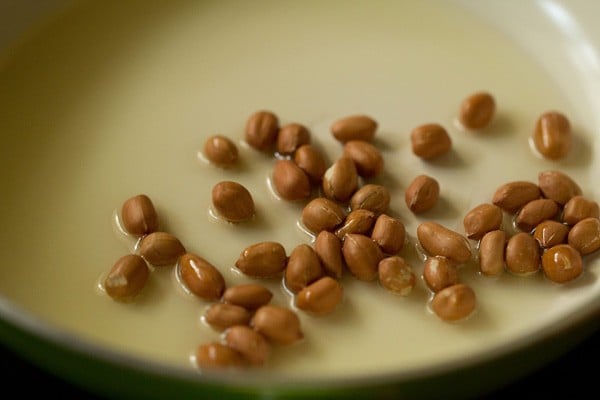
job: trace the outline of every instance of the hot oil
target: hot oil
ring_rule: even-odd
[[[6,190],[2,200],[4,265],[0,270],[0,291],[25,309],[86,339],[150,359],[190,367],[189,356],[197,345],[220,337],[200,320],[207,303],[183,292],[172,267],[154,267],[147,287],[133,303],[117,304],[96,287],[118,257],[132,250],[131,243],[114,232],[115,212],[125,199],[145,192],[156,205],[162,230],[175,234],[186,247],[220,268],[228,285],[251,281],[232,267],[243,248],[258,241],[277,240],[290,252],[298,243],[310,243],[312,238],[296,226],[304,203],[281,201],[268,187],[274,155],[257,153],[242,143],[245,120],[255,111],[266,108],[278,114],[281,123],[298,122],[307,126],[330,163],[341,154],[341,146],[329,134],[329,125],[338,118],[355,113],[369,114],[380,123],[375,144],[381,149],[386,165],[384,174],[373,182],[387,185],[392,195],[391,212],[405,222],[409,240],[402,253],[420,276],[423,262],[415,248],[415,229],[422,220],[434,220],[462,233],[462,217],[474,206],[489,200],[497,186],[512,180],[536,180],[538,171],[559,168],[576,179],[586,193],[590,193],[589,169],[591,133],[581,130],[572,156],[560,163],[548,162],[533,154],[527,141],[537,115],[551,108],[580,118],[541,67],[515,43],[450,3],[407,2],[374,3],[320,2],[145,2],[117,4],[100,2],[79,5],[16,49],[0,71],[0,128],[6,141],[0,155],[1,177]],[[408,297],[393,296],[376,283],[360,282],[347,273],[343,279],[345,301],[333,315],[315,318],[299,311],[306,339],[294,347],[276,348],[266,368],[299,376],[343,376],[408,370],[477,355],[538,331],[578,300],[570,294],[591,289],[593,278],[589,272],[575,282],[559,287],[540,276],[491,278],[480,276],[473,262],[461,268],[461,281],[472,284],[478,297],[478,309],[472,317],[459,323],[442,323],[428,309],[429,292],[421,279]],[[247,223],[229,224],[210,216],[210,189],[220,180],[236,180],[251,190],[257,209],[256,217]],[[497,118],[485,133],[464,132],[454,124],[459,105],[464,96],[481,89],[494,93],[498,106]],[[409,132],[419,124],[437,121],[447,128],[454,144],[450,155],[426,163],[411,154]],[[431,211],[417,218],[404,205],[404,191],[414,176],[425,173],[435,177],[441,185],[441,202]],[[241,157],[238,165],[225,171],[197,158],[207,136],[220,133],[237,142]],[[273,303],[291,306],[291,298],[277,279],[264,282],[275,293]]]

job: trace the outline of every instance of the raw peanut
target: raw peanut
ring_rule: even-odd
[[[335,139],[343,143],[345,143],[351,140],[360,140],[370,142],[372,141],[375,135],[378,125],[376,121],[367,115],[352,115],[336,120],[331,126],[330,130]]]
[[[415,178],[407,188],[405,192],[405,201],[407,206],[413,213],[418,214],[425,212],[433,208],[439,199],[440,187],[438,181],[427,175],[420,175]]]
[[[310,131],[304,126],[297,123],[292,123],[282,126],[280,129],[277,136],[276,149],[278,153],[285,155],[293,154],[300,146],[310,143]]]
[[[434,292],[438,292],[446,287],[457,284],[459,280],[458,269],[455,263],[446,257],[440,256],[433,256],[426,259],[423,270],[423,278],[428,287]]]
[[[133,254],[129,254],[119,258],[112,267],[109,273],[103,282],[103,286],[107,294],[113,299],[121,301],[129,301],[139,294],[145,285],[150,275],[150,271],[144,259],[137,255]]]
[[[350,212],[346,217],[343,225],[334,232],[341,239],[343,239],[345,235],[350,233],[369,234],[374,224],[376,217],[373,212],[365,209],[358,209]]]
[[[241,222],[249,219],[255,214],[255,205],[251,194],[244,186],[239,183],[231,181],[223,181],[216,184],[212,190],[212,204],[217,213],[224,219],[230,222]]]
[[[233,141],[227,137],[222,135],[215,135],[208,137],[204,144],[204,154],[208,161],[217,166],[223,168],[228,168],[234,165],[238,159],[238,151],[237,147]]]
[[[125,230],[129,233],[135,235],[142,235],[154,232],[158,227],[158,219],[156,211],[150,198],[144,194],[140,194],[127,199],[123,204],[121,210],[121,221]]]
[[[277,160],[274,165],[272,177],[273,186],[275,190],[283,199],[292,201],[305,199],[310,196],[312,188],[308,175],[292,160]]]
[[[205,311],[204,318],[205,322],[218,331],[222,331],[234,325],[248,325],[251,318],[250,312],[244,307],[232,304],[224,303],[214,303]]]
[[[461,104],[458,118],[460,123],[467,129],[474,130],[482,129],[489,125],[494,116],[496,107],[494,99],[492,95],[486,92],[477,92],[465,98]]]
[[[553,160],[564,158],[568,153],[572,146],[572,135],[570,123],[566,116],[558,112],[550,111],[542,114],[536,122],[533,134],[533,142],[538,152],[544,157]]]
[[[485,275],[490,276],[496,276],[502,273],[504,269],[505,252],[506,244],[506,235],[504,231],[500,230],[495,230],[486,233],[480,240],[479,249],[479,263],[481,272]]]
[[[251,311],[269,303],[273,297],[273,293],[267,288],[258,284],[241,284],[227,288],[223,294],[222,299],[225,303],[236,305]]]
[[[530,232],[541,222],[552,219],[559,213],[560,209],[557,203],[550,199],[536,199],[526,204],[517,214],[515,220],[516,226],[523,231]]]
[[[179,257],[185,253],[185,248],[179,240],[172,234],[165,232],[152,232],[142,238],[139,249],[139,254],[149,263],[155,266],[159,266],[174,265],[177,261]]]
[[[384,167],[384,160],[379,150],[372,144],[368,142],[360,140],[351,140],[346,142],[343,148],[343,156],[350,158],[354,163],[359,176],[366,178],[371,178],[379,175],[382,171]]]
[[[598,203],[592,200],[589,200],[579,195],[571,198],[565,205],[563,209],[562,221],[571,226],[584,219],[589,217],[598,218],[600,217],[600,209]]]
[[[312,233],[317,234],[323,230],[332,231],[338,227],[345,220],[345,213],[341,206],[329,199],[320,197],[312,200],[305,206],[302,212],[301,219],[304,226]]]
[[[357,278],[363,281],[373,281],[377,276],[377,268],[379,263],[384,257],[380,248],[370,237],[360,234],[349,234],[345,236],[342,248],[343,257],[346,264],[351,273]]]
[[[372,231],[371,237],[380,247],[386,254],[396,254],[403,248],[406,236],[406,230],[404,224],[398,219],[385,214],[382,214],[378,216]]]
[[[364,209],[369,210],[378,215],[382,214],[388,211],[391,197],[388,189],[382,185],[372,184],[366,184],[356,191],[352,196],[350,200],[350,206],[351,210]]]
[[[411,140],[412,152],[420,158],[428,160],[438,157],[449,152],[452,146],[452,141],[446,129],[442,126],[436,123],[431,123],[418,126],[411,131]]]
[[[568,244],[578,250],[583,255],[590,254],[600,249],[600,220],[597,218],[589,217],[580,221],[571,228],[568,235]]]
[[[285,268],[287,260],[285,249],[280,243],[271,241],[265,241],[250,245],[243,250],[240,255],[235,264],[238,269],[245,274],[252,277],[263,278],[271,277],[279,275]]]
[[[528,233],[524,232],[520,232],[509,238],[505,252],[505,262],[508,270],[515,274],[522,275],[526,275],[534,273],[538,271],[540,267],[541,258],[539,245],[535,239]]]
[[[309,284],[315,281],[324,275],[319,258],[311,246],[304,244],[300,244],[295,247],[290,254],[284,274],[285,285],[292,293],[297,293]]]
[[[566,240],[569,230],[568,226],[557,221],[552,220],[548,220],[542,222],[535,227],[533,235],[534,237],[542,248],[549,248],[559,244],[566,243]]]
[[[287,308],[271,305],[266,305],[259,308],[255,313],[251,320],[250,325],[255,330],[272,342],[283,345],[289,345],[301,340],[304,336],[301,330],[300,324],[300,320],[295,312]]]
[[[218,300],[222,295],[225,288],[225,281],[220,271],[207,261],[195,254],[191,253],[186,253],[180,257],[178,265],[179,267],[179,273],[182,281],[188,290],[195,295],[206,300]]]
[[[260,333],[245,325],[237,325],[229,328],[225,331],[224,338],[227,346],[239,352],[248,363],[254,365],[262,365],[266,362],[270,355],[271,347],[266,338]]]
[[[336,235],[328,231],[321,231],[317,236],[315,240],[314,247],[315,251],[321,262],[321,264],[327,274],[337,279],[341,278],[343,271],[343,266],[342,243]]]
[[[504,184],[498,187],[493,196],[492,203],[509,213],[515,213],[529,202],[540,198],[542,194],[539,186],[534,183],[526,181],[512,181]]]
[[[583,271],[583,263],[581,255],[578,250],[567,244],[561,244],[554,246],[545,251],[542,257],[542,267],[546,277],[555,282],[560,283],[564,283],[572,280],[578,277]]]
[[[463,220],[466,236],[471,239],[478,240],[482,238],[484,234],[493,230],[496,230],[500,228],[503,220],[503,212],[501,208],[493,204],[483,203],[470,210],[466,215]]]
[[[333,312],[341,302],[343,298],[343,289],[340,283],[336,280],[328,276],[318,280],[300,291],[295,298],[295,305],[300,309],[307,312],[318,315],[324,315]]]
[[[438,223],[432,221],[428,221],[420,224],[417,228],[417,238],[422,248],[431,256],[443,256],[459,264],[466,263],[472,256],[470,244],[466,238],[453,230],[449,229]]]
[[[565,205],[572,197],[583,194],[579,186],[571,177],[559,171],[545,171],[538,174],[538,184],[544,196],[555,201],[560,205]]]
[[[246,124],[245,133],[245,141],[253,148],[260,151],[267,151],[271,149],[276,142],[279,129],[279,122],[277,116],[273,113],[269,111],[257,111],[249,117]]]
[[[449,286],[436,293],[431,303],[431,307],[432,309],[438,317],[445,321],[457,321],[465,318],[472,314],[476,307],[476,295],[472,288],[464,284],[454,284],[456,285]]]
[[[195,354],[195,358],[197,366],[202,369],[227,368],[233,368],[242,367],[245,363],[241,354],[232,348],[217,342],[212,342],[199,345],[196,350]]]
[[[326,197],[335,201],[344,202],[349,200],[358,187],[358,173],[354,163],[349,157],[341,157],[328,168],[323,175],[322,184],[323,193]]]
[[[384,288],[392,292],[406,297],[412,290],[416,283],[416,277],[410,265],[409,266],[402,257],[396,256],[391,256],[381,260],[378,265],[378,275],[379,281]]]
[[[327,168],[325,159],[321,151],[309,144],[306,144],[299,147],[294,154],[294,161],[309,177],[312,183],[320,183]]]

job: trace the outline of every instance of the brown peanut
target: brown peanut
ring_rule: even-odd
[[[275,190],[280,197],[286,200],[292,201],[306,199],[311,195],[312,186],[308,176],[293,160],[276,160],[273,168],[272,179],[273,185]]]
[[[312,233],[317,234],[323,230],[332,231],[336,229],[345,219],[345,213],[341,206],[335,202],[326,198],[321,197],[311,200],[303,209],[301,219],[304,226]]]
[[[136,254],[129,254],[119,258],[112,267],[103,283],[103,287],[108,295],[115,300],[124,301],[129,301],[139,294],[144,287],[150,275],[150,271],[144,259]]]
[[[544,157],[548,159],[555,160],[563,158],[568,154],[572,146],[572,135],[570,123],[566,116],[561,113],[554,111],[550,111],[544,113],[537,119],[533,133],[533,143],[538,152]]]
[[[172,234],[165,232],[152,232],[141,239],[139,250],[139,254],[149,263],[155,266],[159,266],[174,265],[180,256],[184,254],[186,250],[182,243]]]
[[[284,247],[280,243],[271,241],[265,241],[250,245],[243,250],[234,265],[241,271],[248,276],[260,278],[266,278],[279,275],[285,269],[287,258]]]
[[[327,274],[337,279],[341,278],[343,271],[343,266],[342,243],[336,235],[328,231],[321,231],[317,236],[315,240],[314,247],[315,251],[321,262],[321,264]]]
[[[466,236],[471,239],[478,240],[482,238],[484,234],[493,230],[496,230],[500,228],[503,220],[503,212],[501,208],[493,204],[483,203],[470,210],[464,217],[463,222]]]
[[[135,235],[142,235],[154,232],[158,227],[158,220],[157,213],[151,200],[146,194],[139,194],[128,199],[124,202],[121,208],[121,221],[125,230],[129,233]]]
[[[225,281],[220,271],[202,257],[192,253],[185,253],[179,259],[178,265],[180,278],[187,289],[193,294],[205,300],[218,300],[222,295],[225,288]]]
[[[304,336],[302,332],[299,319],[295,312],[287,308],[273,305],[266,305],[259,308],[255,313],[251,320],[250,325],[253,329],[261,334],[270,341],[282,345],[289,345],[301,340]]]
[[[225,331],[224,338],[227,346],[239,352],[248,363],[254,365],[263,365],[269,357],[271,352],[271,346],[265,337],[260,333],[245,325],[236,325],[229,328]]]
[[[346,142],[343,148],[343,156],[351,159],[354,163],[359,176],[366,178],[371,178],[379,175],[383,171],[384,165],[384,160],[379,150],[372,144],[368,142],[360,140],[351,140]]]
[[[523,231],[530,232],[541,222],[552,219],[559,213],[560,209],[557,203],[550,199],[536,199],[528,203],[520,210],[516,216],[515,221],[516,226]]]
[[[215,210],[221,217],[227,221],[236,223],[250,219],[254,215],[255,211],[254,201],[251,194],[244,186],[237,182],[229,181],[223,181],[216,184],[212,190],[212,203]]]
[[[454,284],[456,285],[449,286],[436,293],[431,303],[431,308],[439,318],[445,321],[457,321],[465,318],[472,314],[476,307],[476,295],[472,288],[464,284]]]
[[[396,294],[403,296],[410,294],[416,283],[416,277],[410,265],[400,256],[390,256],[381,260],[378,265],[378,278],[381,285],[386,289]]]
[[[346,117],[339,119],[332,124],[330,130],[335,139],[343,143],[345,143],[351,140],[360,140],[370,142],[373,140],[378,126],[377,122],[372,118],[366,115],[351,115]]]
[[[234,304],[224,303],[213,303],[205,312],[203,320],[213,328],[219,331],[222,331],[234,325],[248,325],[251,318],[250,312],[246,308]]]
[[[373,281],[377,276],[377,268],[379,263],[384,257],[380,248],[370,237],[360,234],[348,234],[345,237],[342,247],[342,251],[345,263],[352,274],[357,278],[363,281]]]
[[[580,221],[573,226],[569,232],[568,237],[568,244],[578,250],[583,255],[590,254],[600,249],[600,220],[597,218],[589,217]]]
[[[484,275],[491,276],[496,276],[502,273],[504,269],[505,259],[506,235],[504,231],[500,230],[494,230],[489,232],[488,232],[481,238],[479,246],[479,262],[480,270]]]
[[[592,200],[589,200],[579,195],[578,195],[571,198],[565,205],[563,209],[562,220],[565,223],[571,226],[584,219],[589,217],[598,218],[600,217],[600,209],[598,203]]]
[[[505,261],[507,269],[511,272],[518,275],[528,275],[537,272],[540,267],[541,258],[539,245],[531,234],[524,232],[520,232],[509,238],[505,252]]]
[[[241,354],[232,348],[217,342],[210,342],[198,346],[195,352],[195,359],[197,366],[201,369],[232,368],[236,368],[244,366],[245,362]]]
[[[449,152],[452,146],[452,141],[446,129],[439,124],[435,123],[419,125],[411,131],[411,147],[414,154],[423,159],[429,160],[443,155]]]
[[[374,224],[376,217],[372,211],[364,209],[358,209],[350,212],[346,217],[342,226],[335,231],[335,235],[342,239],[343,239],[345,235],[350,233],[369,234]]]
[[[372,184],[366,184],[356,191],[352,196],[350,200],[350,206],[351,210],[364,209],[369,210],[378,215],[385,213],[389,208],[391,197],[388,189],[382,185]]]
[[[472,256],[470,245],[466,238],[458,233],[436,222],[428,221],[420,224],[417,228],[417,238],[422,248],[431,256],[443,256],[459,264],[466,263]]]
[[[277,116],[273,113],[269,111],[257,111],[249,117],[246,124],[245,133],[245,139],[249,146],[260,151],[270,151],[276,142],[279,129],[279,122]]]
[[[222,168],[228,168],[234,165],[238,160],[238,150],[236,145],[232,140],[225,136],[221,135],[213,135],[206,139],[204,146],[204,155],[210,163]]]
[[[273,297],[273,293],[267,288],[261,285],[249,283],[250,284],[244,284],[228,287],[223,294],[222,299],[225,303],[236,305],[251,311],[269,303]]]
[[[424,264],[423,271],[423,278],[427,286],[434,292],[438,292],[446,287],[457,284],[459,280],[458,269],[455,263],[446,257],[440,256],[427,257],[427,258]]]
[[[472,94],[463,100],[461,104],[458,117],[460,122],[465,129],[475,130],[482,129],[488,126],[492,120],[495,114],[496,105],[493,97],[490,93],[484,92],[478,92]]]
[[[515,213],[526,204],[541,197],[541,190],[537,184],[527,181],[512,181],[504,184],[498,187],[493,196],[492,203],[509,213]]]
[[[276,149],[278,153],[285,155],[293,154],[300,146],[310,143],[310,132],[306,127],[298,123],[292,123],[284,125],[280,128],[277,136]]]
[[[306,286],[315,281],[324,275],[319,258],[313,248],[306,244],[299,244],[291,252],[288,260],[284,275],[285,286],[293,293],[297,293]]]
[[[322,187],[324,195],[328,198],[340,202],[345,202],[349,200],[358,187],[358,173],[354,163],[349,157],[341,157],[334,162],[324,173],[322,181]]]
[[[306,144],[299,147],[294,154],[294,161],[309,177],[312,183],[320,183],[327,168],[325,159],[321,151],[309,144]]]
[[[560,205],[565,205],[572,197],[583,194],[579,186],[571,177],[564,173],[559,171],[545,171],[538,174],[538,185],[545,197],[554,200]]]
[[[569,230],[568,226],[557,221],[551,220],[547,220],[542,222],[535,227],[533,235],[534,237],[542,248],[549,248],[558,244],[565,243]]]
[[[426,212],[433,208],[439,199],[440,189],[439,183],[433,178],[427,175],[420,175],[415,177],[411,183],[407,188],[405,192],[405,201],[407,206],[413,213],[418,214]]]
[[[542,257],[542,267],[546,277],[547,277],[554,282],[563,283],[570,281],[580,276],[583,271],[583,263],[581,255],[578,250],[567,244],[561,244],[554,246],[545,251]]]
[[[370,237],[379,245],[383,252],[390,254],[396,254],[403,248],[406,237],[406,230],[404,224],[398,219],[385,214],[382,214],[377,217]]]
[[[300,291],[295,298],[295,305],[302,310],[317,315],[325,315],[333,312],[343,300],[343,289],[340,283],[336,280],[328,276],[318,280]]]

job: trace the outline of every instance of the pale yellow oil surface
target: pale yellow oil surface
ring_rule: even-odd
[[[386,172],[373,182],[385,184],[392,193],[391,211],[405,222],[410,241],[402,252],[420,277],[422,264],[414,249],[416,228],[419,222],[432,219],[462,233],[462,217],[473,206],[489,201],[496,187],[511,180],[536,180],[539,171],[559,168],[577,180],[587,195],[592,195],[590,171],[593,135],[578,108],[559,91],[557,83],[512,40],[448,2],[292,2],[102,1],[80,4],[0,57],[0,185],[1,242],[0,293],[37,316],[90,341],[145,358],[191,368],[190,355],[198,344],[219,337],[200,320],[207,303],[184,293],[171,267],[156,268],[141,296],[130,304],[117,303],[103,293],[98,284],[118,257],[134,250],[115,227],[115,214],[126,198],[141,193],[149,194],[157,208],[162,229],[175,234],[187,248],[219,267],[229,285],[250,280],[232,269],[243,247],[262,240],[279,240],[289,253],[295,245],[312,240],[296,226],[303,204],[277,200],[267,184],[274,157],[249,149],[243,142],[244,124],[251,113],[264,108],[276,113],[282,123],[299,122],[311,129],[312,139],[332,162],[342,151],[328,130],[335,119],[358,112],[370,115],[379,122],[376,144],[385,156]],[[472,284],[478,296],[478,311],[466,321],[445,324],[428,310],[429,292],[421,279],[408,297],[393,296],[376,283],[360,282],[347,273],[344,279],[345,301],[333,315],[316,318],[299,311],[306,340],[290,348],[276,347],[266,368],[298,376],[334,377],[406,371],[475,356],[549,329],[598,288],[598,258],[589,257],[585,273],[576,281],[559,287],[541,276],[485,278],[477,274],[474,263],[461,268],[461,280]],[[577,138],[568,159],[552,163],[533,154],[528,141],[536,116],[552,108],[570,116]],[[211,186],[222,180],[237,180],[250,190],[258,207],[255,220],[231,226],[209,215]],[[493,93],[499,109],[492,125],[483,133],[465,132],[454,123],[461,99],[479,89]],[[411,153],[409,133],[417,125],[435,121],[447,127],[453,142],[452,153],[439,160],[425,163]],[[434,176],[441,185],[441,200],[434,210],[416,218],[404,204],[404,190],[415,175],[424,173]],[[207,135],[226,134],[238,144],[241,163],[230,171],[213,167],[197,156]],[[288,305],[292,302],[278,279],[264,282],[275,292],[274,303]]]

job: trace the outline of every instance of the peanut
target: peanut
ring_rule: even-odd
[[[600,249],[600,220],[597,218],[590,217],[582,220],[575,224],[568,233],[568,244],[578,250],[583,255],[590,254]]]
[[[458,270],[456,264],[448,258],[441,256],[433,256],[426,259],[423,270],[423,278],[429,289],[436,293],[447,287],[458,283],[459,279]]]
[[[294,161],[309,177],[312,183],[316,184],[320,183],[327,168],[325,159],[320,150],[310,144],[306,144],[299,147],[294,154]]]
[[[578,195],[571,198],[565,205],[563,209],[562,220],[565,223],[571,226],[584,219],[589,217],[598,218],[600,217],[600,209],[597,202],[587,199],[579,195]]]
[[[269,357],[271,352],[271,346],[265,337],[260,333],[245,325],[236,325],[229,328],[225,331],[224,338],[227,346],[240,353],[249,364],[256,365],[263,365]]]
[[[569,230],[568,226],[557,221],[551,220],[547,220],[542,222],[535,227],[533,235],[534,237],[542,248],[549,248],[558,244],[565,243]]]
[[[548,199],[536,199],[528,203],[520,210],[516,216],[515,221],[516,226],[523,231],[530,232],[541,222],[552,219],[559,213],[560,209],[558,205],[554,200]]]
[[[227,137],[222,135],[214,135],[207,138],[204,144],[204,154],[208,161],[217,166],[223,168],[228,168],[234,165],[238,160],[238,151],[237,147],[233,141]]]
[[[284,125],[280,128],[277,136],[276,149],[278,153],[285,155],[293,154],[300,146],[310,143],[310,131],[304,126],[297,123],[292,123]]]
[[[279,275],[285,268],[287,259],[285,249],[280,243],[271,241],[265,241],[250,245],[243,250],[234,265],[241,271],[248,276],[260,278],[266,278]]]
[[[381,260],[378,265],[378,276],[380,284],[386,289],[396,294],[403,296],[407,296],[412,290],[416,283],[416,277],[410,265],[400,256],[390,256]]]
[[[372,118],[366,115],[352,115],[336,120],[331,126],[331,132],[335,139],[343,143],[345,143],[351,140],[360,140],[370,142],[373,140],[378,126],[377,122]]]
[[[273,297],[273,293],[267,288],[261,285],[249,283],[250,284],[241,284],[227,288],[223,294],[222,299],[225,303],[236,305],[251,311],[269,303]]]
[[[504,184],[497,188],[493,196],[492,203],[509,213],[515,213],[526,204],[541,197],[541,190],[537,184],[527,181],[512,181]]]
[[[476,295],[472,288],[464,284],[454,284],[456,285],[449,286],[436,293],[431,303],[431,307],[432,309],[438,317],[445,321],[457,321],[465,318],[472,314],[476,307]]]
[[[481,272],[485,275],[490,276],[496,276],[502,273],[504,269],[505,259],[506,235],[504,231],[500,230],[492,230],[494,231],[487,232],[481,239],[479,246],[479,264]]]
[[[501,208],[493,204],[483,203],[470,210],[466,215],[463,220],[466,236],[471,239],[478,240],[482,238],[484,234],[493,230],[496,230],[500,228],[503,220],[503,212]]]
[[[489,125],[493,118],[495,113],[496,104],[492,95],[486,92],[478,92],[472,94],[463,100],[460,107],[459,116],[459,121],[466,129],[475,130],[482,129]]]
[[[245,133],[245,139],[249,146],[260,151],[267,151],[271,149],[276,142],[279,129],[279,122],[277,116],[273,113],[269,111],[257,111],[249,117],[246,124]]]
[[[254,201],[251,194],[244,186],[237,182],[229,181],[223,181],[216,184],[212,190],[212,203],[214,208],[219,215],[227,221],[236,223],[250,219],[254,215],[255,211]]]
[[[350,212],[346,217],[342,226],[335,231],[335,235],[343,240],[345,235],[351,233],[369,234],[374,224],[376,217],[373,212],[365,209],[358,209]]]
[[[417,228],[417,238],[422,248],[431,256],[443,256],[459,264],[466,263],[472,256],[470,244],[465,237],[454,231],[449,229],[438,223],[429,221],[420,224]]]
[[[205,312],[203,320],[213,328],[219,331],[222,331],[234,325],[248,325],[251,318],[250,312],[246,308],[234,304],[224,303],[213,303]]]
[[[364,209],[369,210],[378,215],[387,212],[390,204],[391,197],[388,189],[382,185],[372,184],[366,184],[356,191],[352,196],[350,200],[350,206],[351,210]]]
[[[366,178],[371,178],[379,175],[382,171],[384,167],[384,160],[379,150],[372,144],[368,142],[360,140],[351,140],[346,142],[343,148],[343,155],[351,159],[354,163],[359,176]]]
[[[338,281],[328,276],[318,280],[300,291],[296,296],[295,303],[298,308],[304,311],[317,315],[325,315],[333,312],[343,300],[343,289]]]
[[[280,197],[286,200],[292,201],[305,199],[310,196],[312,188],[308,175],[292,160],[277,160],[274,165],[273,169],[272,178],[273,185],[275,190]]]
[[[580,276],[583,271],[583,263],[581,255],[578,250],[567,244],[561,244],[554,246],[545,251],[542,257],[542,267],[546,277],[555,282],[560,283],[564,283],[572,280]]]
[[[322,181],[322,187],[324,195],[329,199],[340,202],[345,202],[349,200],[358,187],[358,173],[354,163],[349,157],[341,157],[334,162],[324,173]]]
[[[539,245],[535,239],[528,233],[524,232],[520,232],[509,238],[505,252],[505,261],[507,269],[511,272],[518,275],[527,275],[532,274],[538,271],[540,267],[541,258]]]
[[[405,201],[408,208],[415,214],[421,214],[433,208],[439,199],[440,187],[438,181],[427,175],[420,175],[415,177],[405,191]]]
[[[195,355],[195,359],[197,366],[201,369],[230,368],[236,368],[244,366],[245,362],[241,354],[232,348],[217,342],[212,342],[199,345],[196,350]]]
[[[293,249],[289,257],[285,271],[284,278],[285,286],[293,293],[297,293],[306,286],[315,281],[324,275],[319,258],[313,248],[306,244],[300,244]]]
[[[332,231],[336,229],[345,219],[345,213],[341,206],[329,199],[320,197],[312,200],[303,208],[301,218],[302,224],[312,233],[317,234],[323,230]]]
[[[271,305],[266,305],[259,308],[255,313],[251,320],[250,325],[253,329],[261,334],[272,342],[283,345],[290,345],[300,340],[304,337],[300,325],[300,320],[295,312],[287,308]]]
[[[199,297],[206,300],[218,300],[222,295],[225,288],[225,281],[220,271],[207,261],[198,255],[191,253],[186,253],[181,256],[178,263],[180,277],[185,286],[190,292]]]
[[[315,240],[314,247],[315,251],[321,262],[321,264],[327,274],[337,279],[341,278],[343,271],[343,266],[342,243],[336,235],[328,231],[321,231],[317,236]]]
[[[140,256],[133,254],[129,254],[119,258],[112,267],[104,281],[103,286],[107,294],[113,299],[121,301],[129,301],[139,294],[144,287],[150,275],[150,271],[144,259]]]
[[[436,123],[431,123],[418,126],[412,130],[410,137],[411,137],[411,142],[412,152],[419,157],[426,160],[432,159],[448,153],[452,146],[452,141],[446,129],[442,126]]]
[[[186,250],[182,243],[172,234],[165,232],[152,232],[141,239],[139,250],[139,254],[149,263],[155,266],[159,266],[174,265],[180,256],[184,254]]]
[[[579,186],[571,177],[564,173],[559,171],[545,171],[538,174],[538,185],[545,197],[554,200],[560,205],[565,205],[572,197],[583,194]]]
[[[542,114],[536,122],[533,134],[533,143],[538,152],[544,157],[548,159],[555,160],[563,158],[568,154],[572,146],[572,135],[570,123],[566,116],[556,111],[550,111]]]
[[[390,254],[396,254],[403,248],[406,238],[406,230],[404,224],[398,219],[385,214],[381,214],[377,218],[370,237],[379,245],[383,252]]]
[[[158,220],[157,213],[151,200],[146,194],[139,194],[128,199],[124,202],[121,208],[121,221],[125,230],[129,233],[135,235],[142,235],[154,232],[158,227]]]
[[[342,248],[342,251],[345,263],[352,274],[357,278],[364,281],[373,281],[377,276],[377,270],[379,262],[385,257],[380,248],[370,237],[360,234],[349,234],[345,236]]]

